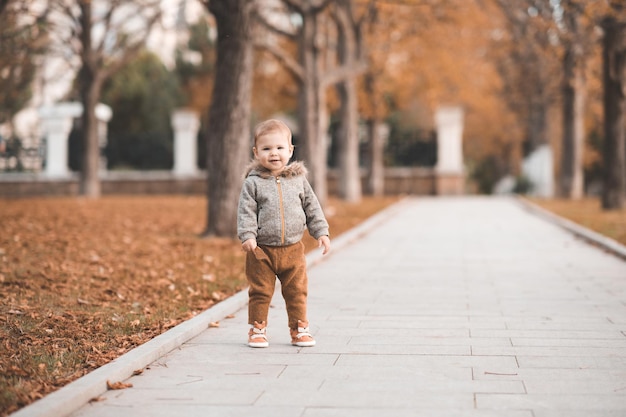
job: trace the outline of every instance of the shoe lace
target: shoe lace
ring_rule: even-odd
[[[266,339],[266,328],[260,328],[253,327],[252,329],[252,333],[250,336],[251,339],[256,339],[261,338]]]
[[[296,336],[296,339],[299,339],[303,337],[311,337],[312,339],[312,336],[309,331],[309,327],[298,327],[298,332]]]

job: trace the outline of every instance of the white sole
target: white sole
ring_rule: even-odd
[[[314,341],[310,341],[312,342],[300,342],[292,343],[293,346],[304,347],[310,347],[315,346],[316,342]]]

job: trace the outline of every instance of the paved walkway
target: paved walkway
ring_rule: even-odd
[[[528,211],[512,198],[411,198],[393,209],[384,221],[365,235],[310,268],[310,322],[318,346],[309,349],[290,346],[284,305],[279,297],[275,297],[269,325],[270,348],[254,350],[246,346],[246,308],[235,312],[234,318],[221,320],[220,327],[203,330],[199,335],[150,365],[142,374],[128,379],[134,388],[104,393],[101,401],[85,405],[71,417],[215,416],[220,417],[357,417],[408,416],[443,417],[593,417],[626,415],[626,262],[578,238]]]

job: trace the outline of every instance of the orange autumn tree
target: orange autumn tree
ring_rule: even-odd
[[[502,30],[497,10],[482,2],[451,0],[436,3],[416,0],[399,2],[387,1],[376,2],[376,10],[366,29],[366,44],[369,60],[368,70],[363,80],[361,110],[369,130],[371,155],[380,155],[382,146],[375,134],[380,124],[393,109],[403,110],[410,122],[428,129],[432,128],[433,113],[439,105],[451,104],[460,105],[465,109],[465,156],[470,168],[489,155],[497,155],[499,159],[505,158],[503,174],[515,169],[520,156],[516,152],[520,139],[519,129],[514,118],[501,99],[502,81],[491,58],[495,52],[492,47],[494,39]],[[381,186],[379,156],[370,156],[371,163],[368,187],[373,192],[380,192]]]

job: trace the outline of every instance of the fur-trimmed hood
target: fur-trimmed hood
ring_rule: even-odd
[[[288,178],[294,177],[302,175],[306,177],[308,171],[306,167],[303,162],[295,161],[285,166],[279,177]],[[271,172],[266,168],[261,165],[259,161],[255,159],[250,162],[245,170],[245,174],[244,178],[250,176],[258,176],[266,179],[272,177]]]

